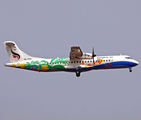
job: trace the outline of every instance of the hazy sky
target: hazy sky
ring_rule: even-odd
[[[62,72],[54,73],[41,73],[5,67],[4,64],[10,62],[6,51],[3,42],[7,40],[15,41],[19,48],[29,55],[33,56],[46,58],[69,57],[70,48],[74,45],[79,45],[83,52],[91,53],[93,45],[95,48],[95,55],[115,55],[122,54],[129,55],[140,63],[141,59],[141,0],[120,0],[116,1],[110,0],[11,0],[0,0],[0,53],[1,57],[0,72],[0,120],[141,120],[141,66],[139,65],[133,69],[131,74],[128,69],[91,71],[83,73],[82,72],[81,77],[77,78],[75,74]]]

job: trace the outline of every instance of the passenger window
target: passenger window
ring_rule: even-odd
[[[75,64],[75,61],[74,62]]]
[[[81,61],[78,62],[81,63]]]
[[[70,62],[73,63],[73,61]]]

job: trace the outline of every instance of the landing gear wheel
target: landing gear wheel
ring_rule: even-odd
[[[132,69],[131,69],[128,71],[132,72]]]
[[[80,71],[76,71],[76,76],[79,77],[80,75]]]

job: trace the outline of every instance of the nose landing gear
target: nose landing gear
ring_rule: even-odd
[[[129,68],[129,72],[132,72],[132,68]]]

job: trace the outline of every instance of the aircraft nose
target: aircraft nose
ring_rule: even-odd
[[[139,64],[139,62],[138,61],[134,61],[135,65],[135,66]]]

